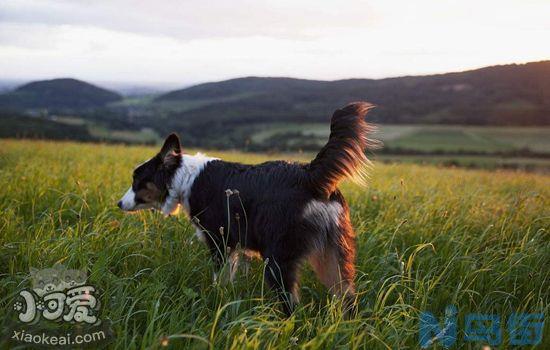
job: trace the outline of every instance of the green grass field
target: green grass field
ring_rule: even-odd
[[[358,235],[357,282],[358,314],[350,319],[343,318],[338,305],[305,266],[301,286],[301,304],[290,319],[284,318],[262,280],[262,262],[255,262],[248,274],[240,274],[233,285],[221,286],[212,283],[213,266],[205,248],[192,237],[193,229],[184,216],[165,218],[154,211],[125,216],[114,204],[129,186],[133,167],[153,155],[156,148],[28,141],[0,140],[0,324],[13,310],[13,300],[20,290],[29,286],[29,267],[47,268],[60,261],[71,268],[87,268],[90,282],[101,289],[101,319],[111,319],[116,338],[111,346],[117,349],[196,348],[267,349],[418,349],[418,319],[421,311],[430,311],[442,320],[446,305],[455,305],[459,309],[458,340],[453,348],[482,349],[483,342],[464,342],[464,315],[469,312],[499,314],[503,322],[514,312],[543,312],[547,318],[550,310],[550,176],[519,172],[454,169],[410,164],[375,164],[368,189],[344,183],[343,191],[350,204],[352,219]],[[213,154],[228,160],[254,163],[277,157],[231,152]],[[547,320],[540,349],[550,348],[550,324]],[[510,348],[508,334],[503,323],[502,349]]]

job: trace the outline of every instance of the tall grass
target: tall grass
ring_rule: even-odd
[[[367,190],[346,183],[342,189],[351,206],[352,219],[358,235],[358,314],[349,320],[341,315],[339,300],[332,298],[305,266],[301,286],[301,304],[291,318],[283,317],[270,291],[265,288],[262,279],[263,262],[254,262],[249,273],[241,273],[234,283],[225,286],[212,283],[213,266],[206,249],[192,237],[193,230],[184,216],[165,218],[154,211],[125,216],[114,204],[128,187],[132,168],[155,153],[153,148],[3,140],[0,146],[0,322],[12,308],[12,300],[21,289],[29,286],[28,273],[30,267],[49,267],[57,261],[74,268],[87,268],[90,282],[101,289],[102,319],[112,320],[116,338],[111,346],[118,349],[173,348],[211,348],[254,349],[321,348],[418,349],[418,316],[425,309],[442,318],[446,305],[456,305],[459,311],[459,335],[456,348],[480,348],[482,343],[464,343],[462,324],[467,312],[496,313],[505,321],[512,312],[549,312],[550,269],[549,210],[550,177],[516,172],[488,172],[407,165],[377,165],[371,173],[371,184]],[[246,162],[264,161],[268,156],[231,153],[216,153],[224,159]],[[550,329],[547,321],[541,348],[550,347]],[[503,332],[503,348],[508,346],[507,332]]]

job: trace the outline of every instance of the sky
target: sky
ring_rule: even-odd
[[[520,63],[550,59],[550,0],[464,0],[458,1],[428,0],[343,0],[280,0],[276,1],[244,0],[217,1],[197,0],[134,1],[124,0],[1,0],[0,5],[0,78],[25,80],[70,77],[93,81],[188,84],[246,76],[287,76],[301,78],[329,80],[351,78],[377,78],[459,71],[497,64]]]

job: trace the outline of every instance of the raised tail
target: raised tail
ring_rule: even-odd
[[[366,170],[370,163],[365,154],[365,150],[375,148],[379,145],[378,141],[367,138],[376,128],[364,120],[365,114],[374,106],[365,102],[355,102],[335,111],[331,120],[331,133],[328,141],[308,167],[310,187],[324,197],[328,198],[342,180],[348,178],[362,185],[366,185]]]

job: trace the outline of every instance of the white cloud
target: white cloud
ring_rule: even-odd
[[[550,2],[544,1],[393,1],[350,1],[346,2],[322,1],[279,1],[266,4],[257,1],[237,0],[215,4],[199,1],[138,2],[134,1],[66,1],[6,0],[0,6],[0,63],[6,77],[31,79],[64,76],[73,76],[89,80],[132,81],[140,82],[159,81],[187,83],[248,75],[289,76],[322,79],[333,79],[355,77],[378,77],[451,71],[500,63],[521,62],[550,58],[550,46],[545,44],[550,33],[550,24],[545,15],[550,13]]]

